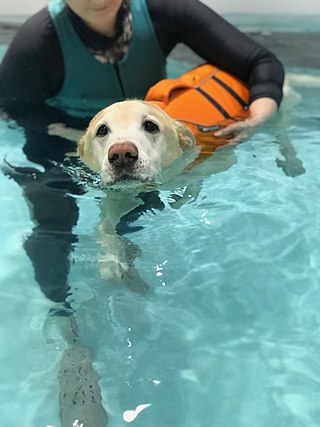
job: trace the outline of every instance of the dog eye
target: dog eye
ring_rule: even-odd
[[[145,122],[144,120],[143,126],[144,130],[149,133],[154,134],[159,132],[160,130],[158,125],[152,121],[150,120],[146,120]]]
[[[96,133],[96,136],[100,136],[101,137],[107,135],[110,131],[110,130],[107,126],[103,124],[104,125],[99,126]]]

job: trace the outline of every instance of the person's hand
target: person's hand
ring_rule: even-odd
[[[58,136],[63,138],[74,142],[78,142],[82,136],[84,132],[68,127],[63,123],[51,123],[53,124],[49,124],[47,130],[48,130],[48,134],[52,136]]]
[[[275,100],[268,98],[259,98],[251,103],[249,109],[249,116],[245,120],[236,122],[229,125],[223,129],[215,132],[215,136],[222,138],[227,139],[229,143],[237,143],[243,141],[247,139],[255,132],[257,128],[261,125],[273,114],[277,111],[278,106]]]

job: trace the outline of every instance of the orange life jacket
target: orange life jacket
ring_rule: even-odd
[[[214,152],[216,148],[227,143],[226,139],[218,138],[214,136],[214,132],[222,128],[235,121],[245,119],[248,115],[248,110],[249,92],[247,86],[236,77],[212,65],[206,64],[189,71],[176,79],[165,79],[160,81],[149,89],[145,99],[150,102],[153,102],[162,108],[172,117],[180,121],[191,129],[195,136],[197,144],[201,147],[200,157],[206,157]]]

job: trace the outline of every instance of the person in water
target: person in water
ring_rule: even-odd
[[[166,76],[166,59],[177,44],[183,43],[195,52],[204,62],[211,63],[235,75],[248,85],[250,94],[249,116],[246,120],[229,126],[222,131],[222,136],[231,136],[236,140],[241,140],[276,111],[281,101],[284,70],[276,56],[231,25],[212,10],[197,0],[52,0],[49,5],[33,16],[19,29],[0,65],[0,107],[23,128],[26,141],[24,151],[28,159],[43,166],[44,172],[37,170],[12,170],[8,172],[22,187],[30,205],[35,227],[25,243],[25,249],[32,261],[35,271],[35,276],[43,291],[52,301],[63,302],[68,292],[69,257],[77,237],[72,231],[78,220],[78,208],[75,195],[81,193],[81,188],[53,165],[64,160],[65,153],[74,149],[70,142],[47,134],[47,124],[61,121],[75,128],[84,129],[94,114],[111,103],[128,98],[144,98],[149,88]]]
[[[15,108],[35,108],[42,103],[67,111],[71,114],[92,116],[106,106],[126,98],[144,98],[149,88],[158,81],[166,77],[166,59],[177,43],[183,43],[189,47],[205,61],[234,74],[247,84],[250,90],[250,116],[245,122],[231,127],[229,132],[244,134],[246,126],[251,129],[265,120],[276,111],[281,99],[284,74],[282,65],[274,55],[228,23],[212,10],[197,0],[84,0],[52,0],[48,6],[28,20],[15,37],[0,66],[0,105]]]

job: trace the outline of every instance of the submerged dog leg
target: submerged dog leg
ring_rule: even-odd
[[[129,288],[135,292],[142,293],[149,289],[148,285],[143,280],[134,266],[134,261],[140,251],[138,247],[129,240],[121,236],[101,233],[99,241],[104,252],[100,256],[98,261],[99,265],[100,274],[103,279],[116,283],[125,282]]]
[[[107,234],[102,231],[100,234],[99,242],[101,246],[102,250],[98,260],[100,273],[102,278],[108,281],[109,280],[116,282],[118,282],[123,279],[129,268],[126,259],[125,252],[125,245],[123,239],[119,236],[115,234]]]
[[[143,280],[133,266],[133,262],[140,249],[127,239],[117,234],[117,226],[121,218],[144,203],[136,194],[129,191],[122,191],[120,192],[110,192],[104,203],[102,211],[102,220],[98,227],[99,239],[103,252],[99,259],[99,268],[102,277],[107,280],[118,282],[123,280],[127,282],[129,288],[137,292],[143,292],[148,289],[148,285]]]

